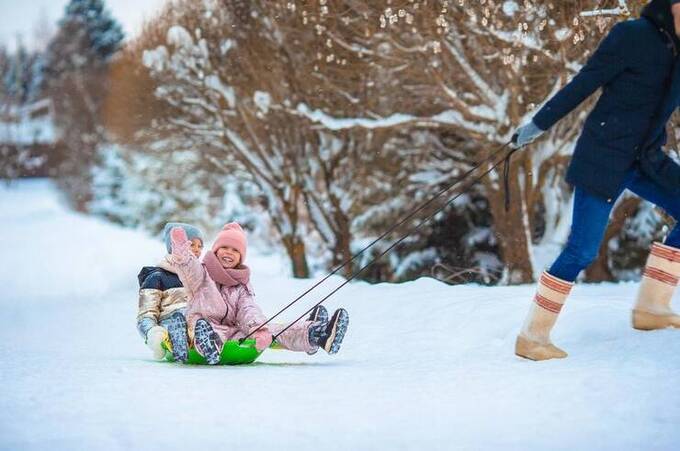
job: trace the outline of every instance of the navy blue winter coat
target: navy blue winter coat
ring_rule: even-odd
[[[609,200],[614,200],[621,190],[626,172],[637,163],[642,149],[652,149],[657,158],[667,158],[660,148],[666,141],[665,125],[680,101],[680,65],[676,65],[672,76],[670,90],[664,92],[676,59],[676,39],[647,18],[622,22],[615,25],[580,72],[537,113],[533,120],[539,128],[546,130],[575,108],[598,89],[602,87],[602,95],[586,121],[581,135],[578,140],[567,174],[568,182],[589,192]]]
[[[162,291],[175,288],[182,288],[183,286],[177,274],[171,272],[159,267],[147,267],[143,267],[138,275],[138,280],[140,289],[154,289]]]

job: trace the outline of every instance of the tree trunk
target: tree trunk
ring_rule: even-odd
[[[336,208],[335,221],[337,228],[335,231],[335,243],[333,257],[333,268],[349,260],[352,256],[350,244],[351,244],[350,226],[349,219]],[[342,272],[346,278],[351,277],[354,271],[355,262],[352,262],[345,265]]]
[[[296,236],[285,236],[283,239],[284,246],[291,262],[293,277],[298,278],[308,278],[310,274],[306,256],[305,245],[301,238]]]
[[[524,205],[524,197],[519,189],[517,164],[513,163],[510,172],[510,189],[511,201],[509,210],[505,212],[505,195],[502,178],[502,168],[497,169],[494,173],[484,179],[493,218],[493,226],[498,243],[502,260],[508,273],[508,283],[512,284],[529,283],[533,282],[533,271],[530,253],[530,245],[527,227],[529,222],[525,220],[526,212]]]

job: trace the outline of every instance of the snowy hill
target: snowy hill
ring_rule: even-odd
[[[635,284],[578,285],[555,329],[554,340],[572,354],[567,360],[536,363],[514,357],[513,342],[533,294],[533,286],[508,287],[448,286],[429,279],[396,285],[350,284],[329,301],[329,309],[343,305],[350,311],[350,331],[340,353],[334,357],[268,350],[256,364],[242,367],[192,367],[154,362],[135,329],[136,273],[143,264],[152,264],[162,256],[163,245],[150,237],[65,210],[49,182],[31,181],[0,188],[0,231],[5,249],[0,253],[0,450],[105,450],[132,449],[159,450],[216,449],[226,450],[485,449],[630,449],[677,450],[680,439],[680,331],[637,332],[628,325]],[[283,264],[276,257],[257,255],[250,257],[257,296],[266,313],[272,313],[313,283],[286,278]],[[314,302],[312,298],[286,317],[292,318]],[[342,282],[336,277],[315,298]]]

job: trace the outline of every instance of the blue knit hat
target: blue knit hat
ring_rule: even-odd
[[[165,243],[168,254],[172,252],[170,231],[176,227],[180,227],[185,230],[186,233],[189,240],[191,240],[195,238],[199,239],[204,244],[203,233],[199,228],[189,224],[183,223],[173,222],[169,222],[164,226],[163,231],[163,239]]]

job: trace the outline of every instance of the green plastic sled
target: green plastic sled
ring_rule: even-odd
[[[225,343],[222,350],[219,365],[230,365],[249,364],[255,361],[261,354],[256,348],[254,339],[247,339],[241,344],[236,340],[230,340]],[[188,364],[201,365],[207,364],[205,358],[199,354],[194,347],[190,347],[188,353]],[[166,343],[161,344],[166,351],[165,359],[171,362],[175,361],[172,354],[168,349]]]

